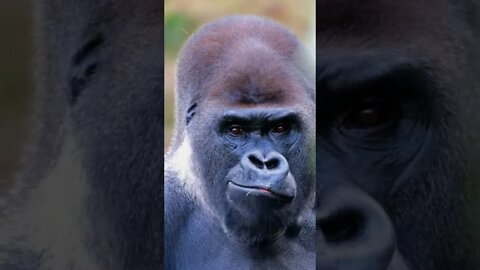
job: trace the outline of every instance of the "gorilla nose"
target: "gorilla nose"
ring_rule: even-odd
[[[243,197],[253,199],[254,196],[266,201],[274,201],[275,205],[281,202],[281,205],[292,202],[296,194],[296,185],[295,180],[289,169],[289,165],[287,161],[279,152],[271,151],[264,155],[261,151],[252,151],[244,155],[241,159],[240,166],[244,174],[244,177],[233,179],[228,186],[230,195],[237,194],[241,195],[244,193]]]
[[[270,152],[265,155],[259,151],[255,151],[245,154],[241,161],[242,167],[246,170],[253,172],[257,174],[272,177],[278,176],[280,177],[284,177],[288,174],[289,170],[289,166],[287,161],[282,155],[277,152],[273,151]]]
[[[393,226],[383,209],[369,196],[363,192],[352,187],[338,187],[322,196],[317,213],[317,269],[342,270],[352,269],[363,270],[407,269],[398,259],[393,260],[396,244]]]

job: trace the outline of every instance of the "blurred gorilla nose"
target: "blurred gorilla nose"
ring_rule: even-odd
[[[364,192],[349,186],[342,186],[325,193],[320,199],[320,204],[317,210],[317,269],[328,270],[381,270],[392,269],[391,266],[396,244],[394,229],[387,215],[376,201]]]

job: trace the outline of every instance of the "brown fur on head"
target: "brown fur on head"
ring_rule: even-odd
[[[315,95],[313,87],[306,82],[305,71],[305,65],[302,61],[305,51],[294,35],[273,21],[264,18],[253,16],[233,16],[218,20],[205,26],[188,40],[181,52],[177,68],[176,101],[176,128],[172,150],[176,149],[181,143],[189,112],[189,108],[202,105],[204,101],[213,101],[223,100],[222,104],[234,104],[244,106],[261,103],[273,102],[287,104],[297,104],[306,97],[311,98]],[[301,89],[310,89],[307,93]],[[256,87],[251,87],[254,80]],[[293,73],[297,77],[292,79]],[[297,79],[302,77],[304,81]]]

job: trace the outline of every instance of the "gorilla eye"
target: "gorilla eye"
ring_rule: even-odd
[[[242,136],[246,134],[245,130],[242,126],[238,125],[234,125],[230,127],[229,126],[228,133],[234,136]]]
[[[291,127],[288,124],[282,123],[280,124],[275,127],[274,127],[272,131],[275,133],[282,134],[290,131]]]
[[[389,123],[392,117],[392,110],[385,105],[378,102],[376,103],[370,103],[363,106],[353,111],[348,115],[344,124],[346,128],[351,129],[368,129],[378,127],[383,125]]]

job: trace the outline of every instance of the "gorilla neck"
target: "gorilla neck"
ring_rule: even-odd
[[[192,155],[193,153],[191,143],[188,135],[185,136],[180,146],[175,149],[167,155],[165,170],[173,172],[177,176],[173,178],[166,178],[165,181],[176,180],[174,181],[179,181],[180,185],[185,188],[188,196],[191,199],[199,206],[205,210],[208,215],[215,217],[214,211],[208,205],[204,199],[206,193],[200,181],[191,164],[193,163]]]
[[[315,222],[314,218],[309,219],[305,221],[300,232],[293,237],[284,236],[269,245],[245,245],[232,240],[225,234],[223,230],[213,219],[206,217],[204,212],[200,208],[191,212],[183,230],[187,234],[178,234],[180,236],[174,241],[176,245],[169,245],[170,248],[166,250],[168,259],[168,253],[175,254],[180,254],[183,259],[176,261],[176,269],[230,269],[232,265],[236,265],[236,269],[282,269],[289,264],[288,269],[314,269],[315,261]],[[170,227],[166,227],[166,238],[173,237],[169,230]]]

